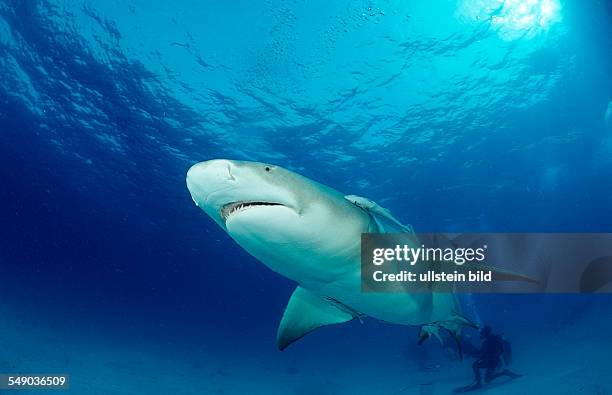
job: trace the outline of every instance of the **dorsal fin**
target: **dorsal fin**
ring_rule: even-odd
[[[298,286],[293,293],[284,312],[277,334],[277,344],[279,349],[282,350],[292,343],[304,336],[308,333],[322,326],[346,322],[354,318],[351,313],[299,286]]]
[[[412,233],[413,231],[412,227],[403,224],[393,216],[389,210],[381,206],[375,202],[367,198],[355,195],[346,195],[345,198],[346,199],[357,206],[366,211],[372,216],[381,230],[385,230],[385,227],[381,220],[381,218],[398,226],[402,232],[407,232]]]

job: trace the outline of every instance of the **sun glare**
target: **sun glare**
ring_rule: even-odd
[[[463,9],[470,15],[478,21],[489,20],[492,26],[496,28],[502,38],[510,40],[518,38],[529,38],[534,36],[538,33],[546,30],[552,25],[560,21],[561,17],[561,6],[559,0],[464,0]]]

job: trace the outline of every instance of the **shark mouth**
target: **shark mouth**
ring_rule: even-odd
[[[241,202],[237,202],[229,203],[223,206],[220,211],[222,219],[226,221],[230,216],[239,212],[247,210],[252,207],[271,206],[284,206],[279,203],[266,202],[254,201],[251,202],[243,201]]]

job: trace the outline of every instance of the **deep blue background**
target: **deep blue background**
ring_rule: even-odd
[[[36,312],[38,317],[64,315],[87,324],[93,332],[116,331],[130,341],[143,336],[166,342],[189,342],[207,331],[221,337],[237,332],[274,346],[274,330],[294,284],[269,271],[234,244],[218,227],[193,205],[183,182],[187,168],[197,161],[220,157],[269,161],[288,167],[343,191],[373,198],[419,231],[513,231],[610,232],[612,227],[612,126],[604,120],[612,94],[612,6],[606,1],[562,1],[557,20],[544,28],[493,22],[495,16],[510,18],[516,11],[511,0],[501,9],[488,2],[375,2],[326,4],[280,3],[224,5],[205,2],[99,2],[9,1],[0,1],[0,295],[3,303]],[[529,305],[530,299],[512,299],[513,307]]]

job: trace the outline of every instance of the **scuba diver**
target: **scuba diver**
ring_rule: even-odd
[[[511,345],[505,338],[493,333],[490,326],[486,325],[480,331],[480,337],[482,340],[481,348],[475,354],[477,359],[472,365],[475,378],[475,382],[468,386],[457,388],[454,392],[466,392],[478,389],[482,387],[482,377],[481,370],[485,368],[485,373],[484,382],[488,383],[497,378],[502,376],[506,376],[515,379],[522,376],[507,369],[511,362]]]
[[[480,336],[482,343],[478,359],[472,364],[475,377],[475,386],[482,386],[481,369],[486,369],[485,378],[485,384],[498,377],[507,376],[513,379],[520,377],[520,375],[512,372],[507,368],[511,362],[511,346],[509,342],[500,336],[493,333],[490,326],[486,325],[480,330]],[[501,372],[496,372],[502,363],[504,368]]]

